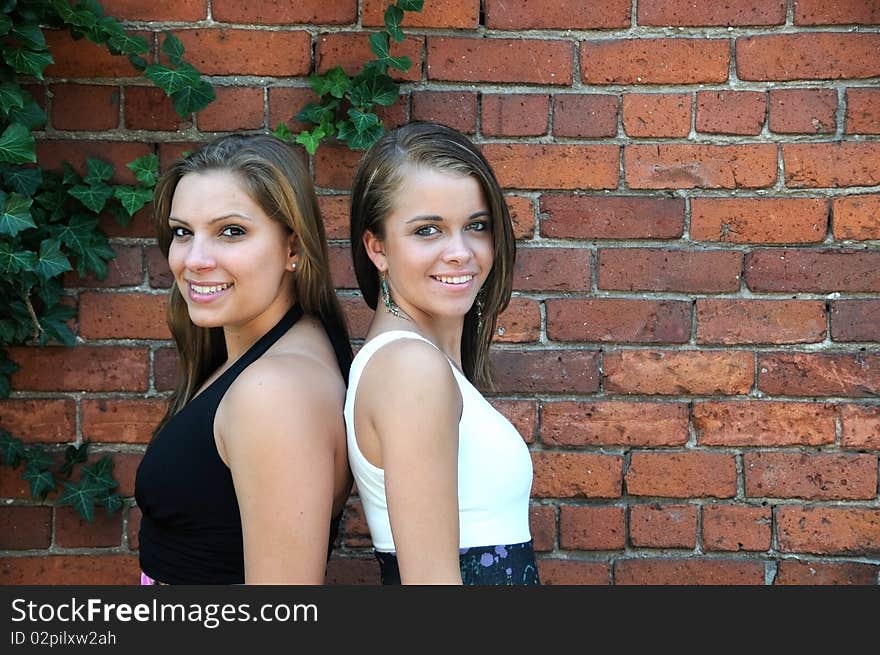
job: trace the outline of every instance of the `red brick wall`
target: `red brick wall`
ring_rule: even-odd
[[[573,584],[877,584],[880,567],[880,404],[880,40],[880,1],[749,0],[733,3],[686,0],[426,0],[424,13],[406,16],[407,40],[399,48],[416,62],[401,78],[404,96],[383,114],[391,126],[412,118],[446,121],[482,143],[508,193],[519,239],[515,299],[501,320],[495,361],[499,375],[497,406],[515,422],[532,450],[535,470],[531,519],[544,582]],[[160,93],[137,78],[128,63],[59,34],[50,37],[56,61],[40,85],[50,118],[38,151],[44,165],[96,155],[113,160],[123,181],[129,173],[121,164],[152,151],[165,161],[218,131],[270,129],[293,116],[308,96],[306,75],[340,63],[353,70],[367,53],[366,34],[380,23],[386,0],[277,2],[216,0],[171,3],[105,0],[105,8],[151,38],[170,28],[184,40],[188,58],[213,79],[219,99],[191,121],[178,119]],[[131,495],[135,468],[171,384],[174,361],[162,315],[169,279],[144,215],[125,229],[106,223],[118,255],[105,281],[66,279],[79,312],[76,348],[15,348],[14,396],[0,405],[0,424],[27,441],[59,444],[87,437],[115,457],[123,494]],[[85,527],[71,512],[31,501],[16,471],[0,469],[0,583],[134,582],[139,514],[131,501],[123,513]],[[358,339],[363,335],[369,314],[357,295],[347,247],[346,192],[359,154],[327,146],[311,162],[331,237],[336,280]],[[354,499],[329,574],[333,582],[376,582],[365,523]]]

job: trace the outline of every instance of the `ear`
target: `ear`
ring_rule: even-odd
[[[380,273],[384,273],[388,268],[387,258],[385,253],[384,242],[380,239],[371,231],[365,230],[362,236],[362,241],[367,254],[374,265]]]
[[[298,246],[298,241],[295,234],[292,233],[288,238],[288,253],[285,268],[289,271],[295,271],[298,266],[299,261]]]

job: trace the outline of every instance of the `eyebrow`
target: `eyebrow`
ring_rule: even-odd
[[[419,215],[405,221],[405,224],[408,224],[420,221],[430,221],[441,222],[444,220],[442,216],[436,215]],[[490,210],[481,210],[470,215],[467,220],[470,220],[482,216],[491,216]]]
[[[241,218],[253,223],[253,219],[247,215],[235,212],[221,215],[211,219],[208,223],[208,225],[212,225],[218,222],[231,218]],[[186,220],[170,215],[168,221],[180,223],[184,225],[189,225]]]

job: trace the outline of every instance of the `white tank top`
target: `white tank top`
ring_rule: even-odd
[[[533,474],[531,459],[526,444],[511,423],[493,407],[450,361],[462,398],[462,415],[459,423],[458,486],[460,548],[523,543],[530,540],[528,509]],[[370,531],[374,548],[381,552],[395,552],[388,512],[384,482],[384,470],[371,464],[360,451],[355,434],[354,405],[359,380],[371,356],[383,346],[397,339],[406,338],[431,342],[414,332],[399,330],[381,333],[365,344],[354,358],[351,367],[344,411],[349,460]]]

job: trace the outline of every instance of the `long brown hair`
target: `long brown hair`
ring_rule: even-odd
[[[481,319],[476,302],[465,315],[461,345],[463,372],[472,383],[491,388],[492,378],[488,352],[499,314],[507,307],[511,296],[515,248],[515,240],[508,208],[499,184],[489,163],[471,141],[453,129],[437,123],[414,121],[387,133],[372,146],[362,159],[357,170],[351,194],[350,235],[354,268],[362,295],[371,309],[376,309],[379,290],[378,271],[368,256],[362,237],[367,230],[381,240],[384,236],[384,220],[392,210],[396,195],[404,184],[408,165],[474,177],[479,183],[490,209],[493,240],[493,266],[480,294],[482,298]]]
[[[174,163],[156,185],[154,201],[154,218],[159,246],[167,258],[173,235],[168,222],[174,193],[181,178],[186,174],[215,170],[229,171],[237,176],[250,196],[269,217],[281,223],[297,237],[299,258],[293,280],[295,297],[304,314],[319,318],[329,333],[337,335],[336,341],[348,342],[346,323],[333,286],[324,229],[313,186],[307,171],[292,148],[272,135],[235,135],[218,138]],[[168,312],[168,323],[178,350],[180,366],[179,380],[159,429],[190,400],[205,381],[227,358],[222,328],[202,328],[191,322],[184,299],[175,283],[171,290]]]

